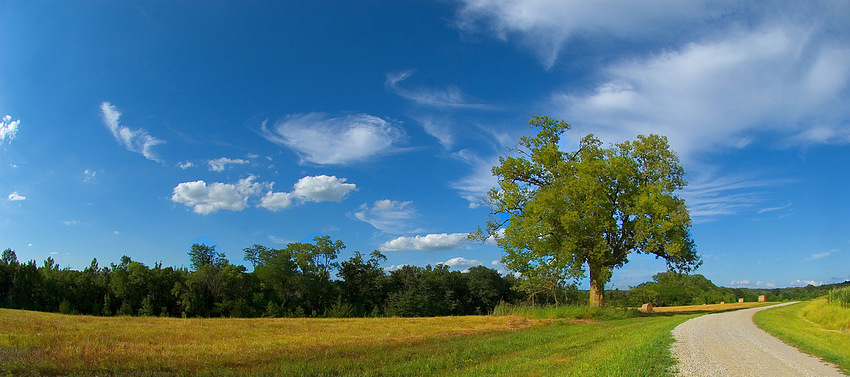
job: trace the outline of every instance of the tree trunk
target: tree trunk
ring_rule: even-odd
[[[604,267],[596,266],[589,266],[590,294],[589,303],[590,307],[602,307],[604,303],[604,286],[607,278]]]

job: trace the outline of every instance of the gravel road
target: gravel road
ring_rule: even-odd
[[[815,357],[806,354],[786,344],[757,327],[752,320],[754,313],[772,307],[792,304],[785,303],[779,305],[704,315],[682,323],[673,330],[675,341],[672,348],[673,357],[679,360],[678,369],[681,376],[844,376],[834,365],[828,364]]]

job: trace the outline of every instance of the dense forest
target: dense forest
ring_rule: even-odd
[[[50,257],[40,266],[34,261],[20,263],[14,251],[6,248],[0,261],[0,307],[77,314],[102,315],[130,315],[186,317],[320,317],[405,316],[430,316],[488,314],[500,303],[543,305],[586,302],[589,293],[569,285],[530,296],[518,289],[518,280],[512,275],[502,275],[496,270],[479,265],[461,273],[441,264],[425,267],[407,266],[387,273],[380,265],[386,258],[376,250],[367,256],[357,252],[349,259],[338,263],[337,258],[345,244],[326,236],[314,238],[313,243],[292,243],[279,250],[257,245],[244,249],[244,259],[254,266],[253,272],[248,272],[246,267],[232,264],[212,246],[193,244],[189,252],[190,268],[163,267],[159,262],[152,267],[123,256],[118,264],[100,267],[97,260],[81,271],[62,268]],[[824,295],[833,287],[850,286],[850,282],[829,286],[771,289],[751,289],[718,287],[701,275],[687,275],[662,271],[650,281],[627,290],[608,290],[608,305],[634,307],[649,302],[661,306],[732,302],[738,297],[753,302],[763,293],[772,301],[807,299]]]

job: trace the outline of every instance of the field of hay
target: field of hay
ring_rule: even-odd
[[[538,319],[539,315],[521,315],[409,318],[289,319],[191,319],[140,317],[94,317],[0,309],[0,375],[143,376],[199,375],[204,376],[414,376],[431,375],[476,376],[510,375],[553,376],[669,375],[675,363],[669,352],[673,327],[698,315],[697,311],[727,310],[758,305],[758,303],[673,308],[658,308],[659,315],[631,315],[631,311],[612,313],[572,309],[572,316]],[[575,320],[575,314],[597,313],[593,320]]]
[[[429,339],[518,330],[543,324],[541,321],[517,317],[486,317],[482,316],[419,318],[293,319],[185,319],[146,317],[115,317],[69,316],[59,314],[0,309],[0,355],[6,369],[22,372],[32,367],[43,372],[67,373],[89,369],[108,371],[117,366],[126,370],[199,371],[220,368],[252,369],[285,356],[304,355],[357,347],[363,348],[417,342]]]

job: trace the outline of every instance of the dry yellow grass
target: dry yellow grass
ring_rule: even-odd
[[[653,313],[685,313],[708,312],[712,312],[732,310],[742,309],[774,304],[774,303],[745,302],[745,303],[710,304],[704,305],[679,306],[669,307],[657,307],[653,308]]]
[[[314,353],[355,347],[388,345],[415,342],[433,338],[516,330],[538,325],[541,321],[517,317],[468,316],[463,317],[408,318],[306,319],[178,319],[172,318],[68,316],[57,314],[0,309],[0,360],[6,360],[7,367],[39,366],[40,370],[58,372],[85,369],[108,369],[115,365],[128,369],[175,368],[189,372],[219,368],[256,368],[281,358],[308,357]]]

